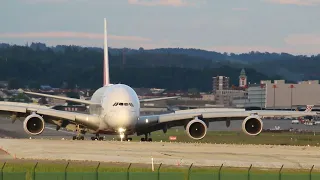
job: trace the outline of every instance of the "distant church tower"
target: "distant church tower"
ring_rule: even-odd
[[[244,69],[242,69],[240,73],[239,80],[239,87],[241,87],[245,88],[247,85],[247,77]]]

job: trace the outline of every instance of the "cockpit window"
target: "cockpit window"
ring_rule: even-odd
[[[133,107],[135,106],[131,103],[124,103],[120,102],[116,102],[112,105],[115,106],[129,106]]]

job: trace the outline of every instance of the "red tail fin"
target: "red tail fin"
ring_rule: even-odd
[[[314,106],[315,105],[307,105],[306,108],[305,112],[311,112]]]

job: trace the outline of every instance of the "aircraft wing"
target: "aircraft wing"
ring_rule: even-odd
[[[175,99],[179,98],[181,96],[175,96],[171,97],[166,97],[156,98],[144,99],[140,99],[140,102],[147,102],[158,101],[162,100]]]
[[[92,105],[97,105],[97,104],[91,101],[87,100],[73,98],[58,96],[46,94],[31,92],[24,92],[22,93],[33,95],[39,96],[52,98],[59,99],[63,100],[70,101],[83,104]]]
[[[90,105],[100,105],[91,101],[79,99],[66,97],[52,95],[40,93],[30,92],[22,92],[26,94],[39,96],[52,98],[64,100],[78,103]],[[140,99],[140,102],[148,102],[164,100],[171,99],[176,99],[180,97],[181,96],[175,96],[171,97],[166,97],[156,98],[144,99]]]
[[[263,110],[254,110],[250,111],[238,110],[215,111],[211,111],[207,109],[195,109],[194,111],[190,110],[185,111],[183,110],[172,113],[156,115],[144,116],[139,117],[136,127],[138,135],[149,133],[153,131],[162,130],[173,127],[178,126],[188,126],[188,124],[194,120],[199,122],[198,120],[204,123],[208,126],[210,122],[219,121],[223,121],[242,120],[250,123],[250,119],[255,119],[248,125],[252,126],[253,125],[262,127],[263,124],[261,118],[266,117],[289,116],[293,117],[310,116],[315,116],[319,114],[317,112],[295,111],[285,111]],[[243,124],[242,127],[249,128],[247,126]],[[247,133],[251,135],[256,133]],[[203,128],[207,130],[207,127]],[[258,134],[261,132],[262,128],[261,129]]]
[[[241,118],[245,118],[252,115],[261,117],[265,117],[288,116],[294,117],[309,116],[315,116],[319,114],[316,112],[294,111],[283,111],[261,110],[253,111],[237,110],[215,111],[211,111],[207,109],[194,109],[193,111],[191,110],[183,110],[177,111],[173,113],[163,114],[158,115],[142,116],[140,117],[139,121],[147,119],[152,119],[152,122],[161,123],[162,123],[185,120],[192,119],[195,117],[199,117],[204,120],[215,121],[223,121],[228,119],[233,120],[231,119],[241,120]]]
[[[82,124],[89,121],[92,122],[97,122],[99,121],[99,117],[94,115],[85,114],[72,112],[56,110],[46,106],[42,106],[33,104],[24,103],[8,102],[2,102],[4,101],[0,102],[0,114],[3,115],[12,115],[16,117],[25,117],[29,115],[33,112],[42,116],[44,116],[53,119],[61,119],[79,123]]]

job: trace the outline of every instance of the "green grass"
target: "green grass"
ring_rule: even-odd
[[[177,130],[169,130],[165,135],[161,130],[152,134],[153,141],[170,141],[168,136],[176,136],[178,142],[189,142],[227,144],[231,143],[236,144],[261,144],[284,145],[294,145],[303,146],[307,145],[314,146],[319,146],[320,138],[320,134],[306,133],[283,132],[279,133],[271,132],[264,132],[257,136],[248,136],[242,132],[228,131],[219,132],[215,131],[209,131],[204,139],[199,141],[193,140],[189,137],[187,135],[183,129]],[[32,174],[36,161],[26,160],[10,160],[4,168],[4,172],[26,172],[27,180],[32,179]],[[40,160],[35,172],[64,172],[67,162],[63,161],[50,161]],[[95,172],[96,168],[98,164],[93,162],[87,161],[79,162],[81,161],[71,161],[67,169],[67,172]],[[121,163],[100,163],[99,172],[126,172],[129,164]],[[162,165],[160,172],[183,172],[185,179],[188,174],[188,166],[174,166]],[[151,172],[151,165],[147,164],[131,164],[130,172]],[[223,167],[221,173],[227,174],[230,173],[240,173],[244,176],[248,173],[248,168]],[[192,167],[192,173],[202,172],[203,173],[218,173],[219,167]],[[257,174],[271,174],[275,175],[279,173],[279,169],[275,169],[257,168],[253,167],[250,172]],[[309,169],[305,170],[289,169],[284,168],[282,172],[285,174],[309,174]],[[133,141],[139,141],[141,137],[133,137]],[[155,165],[155,170],[157,170],[159,164]],[[320,173],[315,169],[312,173]],[[110,137],[106,138],[110,140]]]
[[[26,179],[31,180],[33,176],[33,170],[35,166],[36,162],[28,160],[17,160],[10,162],[8,162],[4,168],[3,172],[26,172]],[[36,169],[36,173],[41,173],[45,172],[50,173],[62,173],[59,175],[64,175],[65,169],[68,162],[62,161],[39,161]],[[97,163],[90,162],[72,161],[69,165],[66,172],[77,172],[81,173],[86,172],[96,172]],[[129,166],[129,164],[121,163],[101,163],[98,172],[121,172],[126,173]],[[227,176],[237,174],[240,176],[247,177],[249,167],[247,168],[222,167],[221,171],[221,175]],[[188,176],[189,166],[174,166],[162,165],[160,170],[160,174],[164,172],[178,172],[183,173],[184,178],[187,179]],[[219,171],[220,167],[196,167],[192,166],[190,173],[195,175],[200,174],[213,174],[217,175]],[[278,175],[280,169],[273,169],[259,168],[251,167],[250,174],[260,175],[265,174],[273,175]],[[150,165],[140,164],[132,164],[130,168],[129,172],[147,172],[152,173]],[[308,176],[310,169],[284,169],[282,170],[282,174],[295,175],[303,174],[303,176]],[[155,171],[156,173],[160,164],[155,164]],[[315,170],[314,169],[313,174],[319,174],[319,171]]]
[[[257,136],[251,136],[247,135],[242,132],[238,131],[208,131],[204,139],[200,140],[194,140],[189,137],[186,133],[184,129],[177,130],[170,130],[165,134],[161,131],[154,132],[152,135],[153,141],[170,141],[169,138],[171,136],[177,136],[177,142],[193,142],[200,143],[233,144],[256,144],[279,145],[291,145],[304,146],[308,145],[313,146],[320,146],[319,141],[320,143],[320,133],[316,134],[312,133],[306,133],[284,132],[263,132]],[[133,141],[140,141],[140,137],[133,136]],[[113,139],[108,137],[107,137],[107,139]]]

